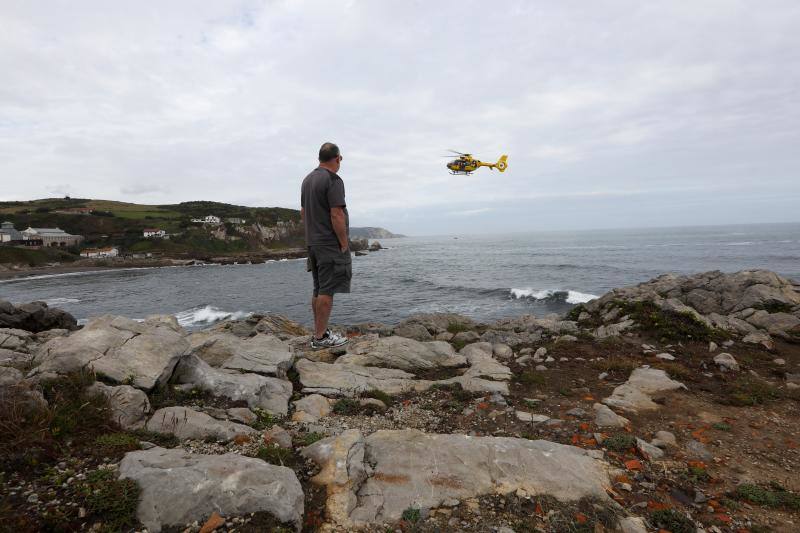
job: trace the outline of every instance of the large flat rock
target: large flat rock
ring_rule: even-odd
[[[380,430],[365,438],[358,430],[348,430],[338,436],[322,440],[303,450],[302,454],[320,465],[322,471],[311,481],[327,487],[327,512],[333,522],[344,527],[355,527],[400,519],[404,510],[410,507],[425,509],[440,507],[446,500],[461,500],[487,494],[504,494],[521,489],[531,495],[550,495],[562,501],[572,501],[587,497],[607,499],[606,488],[610,486],[608,464],[597,458],[601,453],[546,441],[499,437],[473,437],[466,435],[428,434],[415,430]]]
[[[126,454],[119,466],[120,477],[136,480],[141,488],[140,500],[137,511],[138,518],[149,531],[156,533],[169,526],[185,527],[187,523],[198,521],[202,523],[214,510],[226,518],[258,512],[267,512],[284,522],[300,525],[304,506],[304,497],[300,483],[291,469],[269,464],[261,460],[232,453],[221,455],[194,454],[180,449],[165,449],[157,447],[144,451],[137,451]]]
[[[368,367],[354,364],[317,362],[306,359],[300,359],[295,364],[304,392],[321,394],[327,396],[356,396],[363,392],[371,390],[380,390],[389,394],[398,394],[409,391],[420,391],[427,390],[435,382],[424,380],[417,380],[414,375],[399,369],[372,367]]]
[[[286,415],[288,411],[288,403],[292,393],[292,384],[287,380],[250,373],[242,373],[235,370],[213,368],[195,355],[188,355],[180,360],[175,370],[173,381],[180,384],[190,384],[202,390],[207,391],[216,396],[223,397],[236,401],[243,400],[252,408],[257,407],[274,414]]]
[[[90,320],[84,328],[66,337],[55,338],[47,342],[36,352],[34,362],[39,365],[33,370],[33,374],[52,372],[62,374],[84,369],[92,370],[100,376],[117,383],[129,383],[138,388],[148,391],[168,380],[178,360],[190,348],[182,330],[173,317],[153,317],[141,322],[122,317],[109,315]]]
[[[397,336],[377,337],[354,342],[348,349],[348,353],[337,360],[341,363],[354,364],[365,366],[379,366],[412,371],[414,370],[463,366],[467,363],[465,357],[456,353],[451,345],[442,341],[421,342],[408,338]]]
[[[248,435],[256,433],[254,429],[245,425],[223,420],[218,420],[204,413],[185,407],[176,406],[163,408],[156,410],[146,424],[146,429],[151,432],[174,435],[180,439],[192,439],[203,440],[209,438],[224,442],[230,441],[237,435]]]
[[[289,345],[275,336],[267,334],[257,334],[253,337],[241,338],[230,332],[202,331],[193,334],[188,337],[191,347],[191,352],[214,367],[221,367],[280,377],[285,377],[293,361],[293,354]]]

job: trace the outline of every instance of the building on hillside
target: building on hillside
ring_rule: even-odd
[[[14,224],[8,220],[4,222],[0,223],[0,243],[9,243],[15,241],[22,241],[23,239],[22,233],[15,229]]]
[[[231,218],[226,218],[226,222],[233,224],[245,224],[247,219],[235,217],[229,217]]]
[[[80,254],[82,257],[93,258],[106,258],[115,257],[119,256],[119,249],[116,247],[104,247],[102,248],[88,248],[81,251]]]
[[[41,240],[43,246],[50,247],[64,247],[76,245],[83,241],[84,237],[80,235],[72,235],[59,228],[36,228],[30,227],[21,232],[23,240]]]
[[[197,223],[212,224],[220,224],[221,222],[220,217],[213,215],[208,215],[203,218],[191,219],[191,222]]]
[[[167,234],[165,230],[157,228],[145,228],[143,231],[143,236],[146,238],[165,238]]]

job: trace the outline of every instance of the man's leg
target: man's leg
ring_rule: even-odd
[[[319,321],[318,322],[317,301],[318,296],[314,295],[311,300],[312,312],[314,320],[314,332],[318,331],[317,330]]]
[[[328,325],[328,321],[331,313],[332,308],[333,296],[321,294],[314,299],[315,319],[315,336],[319,339],[324,335]]]

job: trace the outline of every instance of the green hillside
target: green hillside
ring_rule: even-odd
[[[117,245],[130,252],[161,252],[169,256],[197,257],[209,254],[237,254],[298,246],[302,246],[302,235],[297,225],[301,219],[298,210],[275,207],[248,207],[208,201],[196,201],[170,205],[146,205],[104,200],[68,198],[10,202],[0,202],[0,221],[10,220],[19,231],[29,227],[58,227],[70,233],[83,235],[86,239],[81,247]],[[169,239],[145,239],[142,232],[146,228],[161,228],[171,235]],[[219,216],[224,223],[218,226],[191,223],[191,218],[201,218],[207,215]],[[281,230],[278,236],[261,233],[258,228],[277,228],[280,224]],[[245,219],[247,224],[235,225],[224,221],[233,217]]]

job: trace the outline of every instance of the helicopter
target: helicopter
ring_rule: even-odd
[[[501,172],[505,171],[507,167],[507,155],[503,155],[498,159],[496,163],[488,163],[475,159],[471,154],[459,152],[454,150],[448,150],[451,152],[458,155],[459,157],[451,161],[446,165],[452,174],[460,174],[469,175],[480,167],[487,167],[493,170],[496,168]]]

